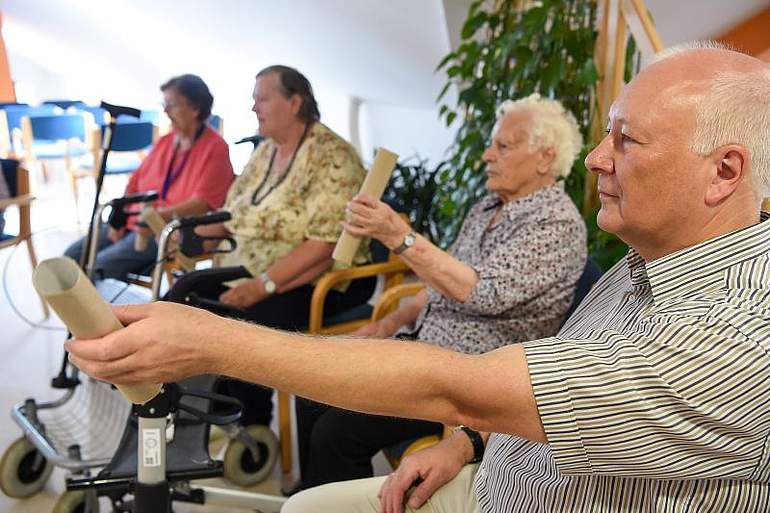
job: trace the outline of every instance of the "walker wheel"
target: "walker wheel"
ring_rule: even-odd
[[[62,494],[53,508],[52,513],[99,513],[99,503],[98,498],[93,491],[88,492],[81,490],[69,491]]]
[[[236,485],[246,487],[255,485],[268,477],[276,463],[279,448],[276,436],[268,427],[261,425],[252,425],[245,428],[246,433],[257,442],[258,452],[256,460],[247,446],[237,439],[233,439],[229,442],[223,458],[224,478]]]
[[[16,498],[23,498],[28,497],[40,491],[45,485],[53,470],[53,465],[49,463],[26,437],[20,437],[6,449],[0,461],[0,490],[9,497]]]

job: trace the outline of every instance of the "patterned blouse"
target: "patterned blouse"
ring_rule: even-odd
[[[267,139],[255,150],[243,171],[230,188],[224,207],[233,216],[226,226],[237,242],[236,251],[218,256],[216,266],[231,266],[244,265],[253,276],[257,276],[306,240],[336,242],[342,230],[340,223],[344,218],[346,204],[359,190],[366,173],[356,152],[352,146],[320,122],[316,122],[310,129],[285,177],[269,176],[265,179],[275,147],[274,141]],[[368,245],[362,244],[353,261],[356,265],[369,261]],[[345,267],[335,261],[333,269]],[[345,283],[336,288],[342,291],[347,287]]]
[[[480,279],[465,303],[446,298],[428,287],[429,301],[416,321],[414,330],[419,339],[453,350],[471,354],[480,354],[505,345],[554,335],[562,324],[573,298],[575,287],[586,262],[586,229],[583,219],[560,183],[537,190],[528,196],[503,204],[497,195],[490,195],[483,198],[472,208],[464,221],[460,234],[450,250],[455,257],[474,268]],[[502,207],[502,215],[494,225],[489,226],[498,209]],[[402,329],[399,335],[410,334]]]

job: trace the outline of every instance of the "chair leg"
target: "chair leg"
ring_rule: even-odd
[[[80,219],[79,214],[79,197],[78,182],[78,178],[74,173],[70,171],[69,174],[71,185],[72,191],[73,191],[75,207],[76,211],[76,219],[78,223]]]
[[[32,267],[33,271],[37,268],[38,263],[37,259],[33,245],[31,235],[26,238],[26,242],[30,260]],[[47,302],[38,294],[39,298],[41,302],[45,320],[50,317],[50,311]]]
[[[278,397],[279,429],[279,436],[281,452],[281,460],[282,470],[284,474],[290,473],[292,469],[292,447],[290,405],[289,395],[285,392],[277,391]]]
[[[43,178],[43,182],[47,184],[49,182],[49,178],[46,166],[44,161],[40,160],[39,162],[42,176]]]

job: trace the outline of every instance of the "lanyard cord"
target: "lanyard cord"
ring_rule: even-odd
[[[292,155],[286,170],[279,180],[275,183],[262,195],[258,197],[259,194],[266,184],[269,177],[272,172],[274,160],[277,152],[277,148],[273,150],[269,163],[268,169],[260,183],[253,193],[251,201],[252,206],[257,206],[278,187],[280,186],[289,174],[292,168],[295,159],[308,133],[311,124],[306,124],[302,135]]]
[[[203,122],[200,127],[197,129],[193,143],[190,148],[186,152],[182,161],[174,172],[172,168],[176,159],[180,144],[179,140],[176,141],[174,148],[174,152],[171,159],[165,176],[161,193],[161,199],[165,200],[172,184],[181,174],[188,160],[194,146],[197,141],[202,135],[206,126]]]

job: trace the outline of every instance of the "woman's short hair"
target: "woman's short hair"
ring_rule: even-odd
[[[169,89],[173,89],[177,93],[185,98],[194,108],[198,110],[198,121],[206,121],[210,116],[213,103],[213,97],[204,81],[199,76],[192,74],[184,74],[170,79],[159,88],[164,92]]]
[[[541,97],[538,93],[533,93],[527,97],[516,100],[506,100],[497,108],[497,119],[501,119],[510,112],[525,111],[531,113],[531,120],[529,130],[529,145],[531,150],[546,148],[552,148],[556,154],[551,171],[555,177],[568,177],[575,159],[582,149],[583,139],[577,122],[573,114],[567,110],[559,101]]]
[[[301,98],[302,103],[299,111],[297,117],[305,123],[309,123],[320,120],[320,114],[317,102],[314,96],[311,84],[307,78],[297,70],[291,67],[282,65],[273,65],[265,68],[257,73],[256,78],[259,78],[274,73],[278,74],[279,89],[284,97],[287,99],[296,94]]]

